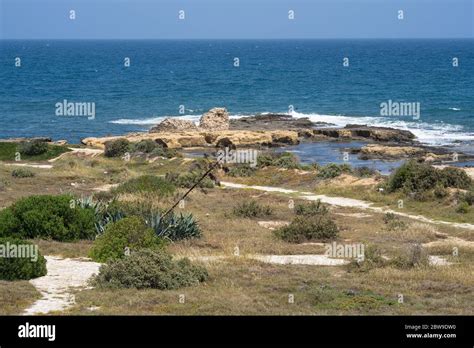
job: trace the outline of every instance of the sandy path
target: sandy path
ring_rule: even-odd
[[[50,162],[54,162],[60,159],[65,156],[72,155],[70,154],[78,155],[82,155],[91,157],[95,157],[105,152],[101,149],[81,148],[68,148],[72,151],[63,153],[57,157],[51,159],[47,161]]]
[[[323,254],[314,254],[292,255],[269,255],[249,254],[247,255],[236,256],[220,255],[208,255],[204,256],[198,255],[188,256],[186,257],[193,261],[199,261],[207,263],[220,262],[225,260],[248,259],[256,260],[261,262],[273,264],[288,265],[290,264],[303,265],[332,266],[338,266],[347,264],[349,261],[345,259],[331,258]]]
[[[225,188],[252,189],[268,192],[274,192],[286,194],[293,194],[298,196],[298,198],[313,201],[319,200],[324,203],[336,206],[356,208],[374,211],[380,213],[392,213],[396,215],[406,217],[411,219],[433,224],[440,224],[447,225],[459,228],[474,230],[474,224],[449,222],[440,220],[434,220],[421,215],[413,215],[406,213],[395,211],[388,208],[376,207],[370,202],[354,199],[342,197],[335,197],[323,195],[316,195],[309,192],[304,192],[276,187],[258,186],[245,185],[227,182],[221,182],[221,185]]]
[[[50,169],[54,167],[52,165],[42,164],[38,164],[20,163],[4,163],[4,165],[9,166],[13,166],[26,167],[44,169]]]
[[[62,311],[76,303],[74,297],[69,291],[73,288],[83,288],[87,287],[87,282],[93,274],[97,274],[101,264],[80,259],[65,259],[53,256],[45,256],[47,263],[47,275],[29,281],[41,294],[42,298],[38,300],[31,306],[25,310],[24,315],[30,315],[45,314],[52,311]]]

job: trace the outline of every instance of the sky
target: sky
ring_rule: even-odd
[[[0,0],[0,39],[283,39],[300,38],[304,39],[363,38],[474,38],[474,0]],[[180,9],[185,11],[185,20],[178,19]],[[403,10],[404,20],[398,19],[398,10]],[[76,19],[70,19],[70,10],[75,11]],[[294,12],[294,19],[288,19],[290,9]]]

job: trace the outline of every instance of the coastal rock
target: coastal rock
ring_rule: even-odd
[[[53,144],[63,146],[68,144],[68,141],[66,140],[56,140],[58,141],[54,141]]]
[[[175,131],[192,131],[198,129],[194,122],[189,120],[185,120],[176,118],[167,118],[160,123],[149,130],[150,133],[172,132]]]
[[[348,125],[343,128],[329,128],[317,129],[312,132],[316,135],[323,135],[334,138],[360,138],[371,139],[376,141],[387,142],[391,141],[394,142],[412,142],[415,138],[414,134],[409,131],[382,127],[371,127],[363,125]]]
[[[295,131],[252,131],[226,130],[228,131],[204,132],[186,132],[172,133],[168,132],[156,133],[135,133],[121,136],[97,138],[93,137],[83,139],[82,142],[84,145],[101,148],[104,148],[104,143],[108,141],[120,138],[125,138],[131,142],[138,142],[145,139],[151,139],[164,145],[169,148],[198,147],[209,146],[217,146],[218,142],[221,146],[226,143],[236,146],[270,145],[277,140],[286,142],[286,144],[298,144],[298,133]]]
[[[427,152],[422,148],[410,146],[390,146],[375,144],[369,144],[362,147],[360,151],[361,155],[370,158],[407,158],[418,157],[423,155]]]
[[[280,130],[284,129],[289,130],[298,130],[306,128],[310,131],[316,126],[328,126],[331,124],[323,123],[314,123],[307,117],[292,117],[291,115],[287,114],[265,113],[267,114],[259,114],[252,116],[243,117],[230,120],[230,129],[241,130],[247,129],[250,130]]]
[[[230,125],[229,120],[229,114],[225,108],[213,108],[206,113],[202,115],[200,119],[200,123],[199,125],[201,129],[214,131],[221,130],[228,130]]]

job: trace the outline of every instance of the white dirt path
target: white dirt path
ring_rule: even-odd
[[[295,190],[276,187],[246,185],[228,182],[221,182],[221,185],[225,188],[250,189],[258,190],[268,192],[272,192],[297,195],[301,199],[313,201],[319,200],[323,203],[336,206],[358,208],[360,209],[374,211],[380,213],[392,213],[396,215],[406,217],[415,220],[433,224],[438,224],[447,225],[459,228],[474,230],[474,224],[449,222],[440,220],[434,220],[421,215],[413,215],[406,213],[395,211],[388,208],[378,207],[373,206],[373,203],[361,200],[342,197],[335,197],[323,195],[316,195],[310,192],[303,192]]]
[[[93,275],[98,273],[101,264],[81,259],[71,259],[52,256],[45,256],[47,263],[47,275],[29,281],[41,294],[42,298],[38,300],[31,306],[25,310],[24,315],[32,315],[45,314],[54,311],[62,311],[73,305],[75,301],[74,297],[70,290],[74,289],[87,288],[87,282]]]

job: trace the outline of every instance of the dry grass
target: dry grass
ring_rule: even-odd
[[[474,249],[463,245],[445,243],[426,248],[429,254],[445,256],[453,265],[444,267],[424,267],[402,270],[390,267],[376,268],[366,272],[351,272],[345,267],[274,265],[237,257],[206,263],[211,278],[198,286],[177,290],[116,290],[98,289],[84,290],[76,293],[77,305],[64,314],[155,314],[212,315],[343,314],[474,314],[472,307],[472,293],[474,289]],[[270,230],[259,225],[259,219],[237,218],[232,212],[235,205],[252,199],[273,209],[272,215],[262,220],[291,221],[294,216],[289,200],[299,201],[292,196],[258,191],[215,188],[195,191],[186,199],[184,210],[196,216],[203,231],[202,239],[177,242],[168,246],[168,250],[176,256],[234,255],[237,246],[240,255],[253,254],[323,254],[324,246],[312,244],[290,244],[277,239]],[[131,177],[144,174],[164,175],[168,171],[177,171],[184,159],[162,160],[149,164],[101,158],[87,159],[69,158],[65,155],[52,170],[38,170],[37,176],[16,182],[9,176],[11,171],[0,165],[0,178],[9,182],[0,199],[0,206],[10,204],[20,197],[40,193],[59,193],[67,189],[78,194],[91,194],[94,187],[119,182]],[[358,209],[331,207],[341,233],[336,242],[375,244],[388,257],[400,256],[411,244],[440,241],[452,237],[474,240],[473,232],[446,226],[434,226],[405,219],[407,229],[389,231],[383,220],[384,215],[374,212],[364,212]],[[299,174],[291,170],[275,170],[267,169],[250,178],[223,178],[223,180],[253,184],[279,186],[309,191],[317,185],[314,173]],[[17,313],[36,298],[37,294],[27,282],[0,282],[0,313]],[[86,257],[91,242],[63,243],[48,241],[35,241],[43,254],[70,257]],[[323,192],[376,201],[380,204],[387,204],[387,198],[368,188],[333,188],[325,186]],[[143,203],[151,200],[154,207],[167,208],[173,201],[145,195],[126,195],[121,199]],[[416,202],[418,211],[430,210],[429,202]],[[453,246],[458,246],[459,256],[452,256]],[[404,295],[404,303],[397,303],[399,293]],[[288,303],[289,294],[294,295],[295,303]],[[185,304],[178,301],[181,294],[186,296]],[[93,312],[89,307],[101,307]],[[361,216],[361,211],[370,215]],[[79,184],[72,187],[71,182]]]
[[[41,297],[40,293],[27,281],[0,281],[0,315],[18,315],[20,314],[37,299]]]

